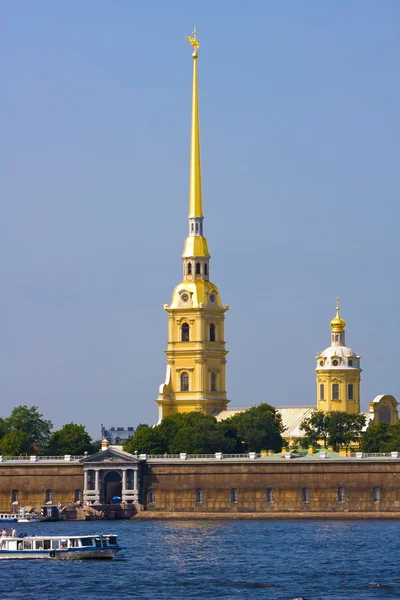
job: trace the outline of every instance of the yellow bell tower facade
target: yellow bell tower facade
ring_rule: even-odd
[[[317,365],[315,370],[317,385],[317,409],[325,412],[332,411],[344,411],[354,414],[360,412],[360,381],[361,377],[360,356],[351,349],[345,345],[345,332],[346,322],[340,317],[339,301],[337,297],[336,316],[330,323],[331,327],[331,345],[316,356]]]
[[[217,286],[210,281],[210,257],[207,241],[203,234],[203,221],[198,97],[198,74],[197,69],[199,44],[195,28],[192,37],[187,37],[193,48],[193,75],[189,210],[189,233],[186,239],[182,256],[183,262],[183,281],[175,288],[170,305],[163,305],[168,315],[168,336],[166,381],[160,387],[157,401],[159,408],[159,421],[165,417],[178,412],[188,412],[198,410],[208,414],[226,409],[228,403],[226,391],[226,354],[224,335],[224,318],[229,306],[223,306]]]

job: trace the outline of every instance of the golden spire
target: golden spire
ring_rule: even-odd
[[[190,183],[189,206],[189,218],[202,218],[202,193],[201,176],[200,153],[200,140],[199,119],[198,96],[198,85],[197,64],[199,44],[197,37],[196,27],[194,26],[193,37],[185,36],[193,48],[193,52],[192,56],[194,60],[193,67],[193,81],[192,104],[192,119],[191,142],[190,169]]]
[[[332,330],[332,332],[339,333],[343,332],[345,328],[346,324],[346,323],[340,316],[339,299],[337,296],[336,301],[336,315],[335,317],[330,323]]]

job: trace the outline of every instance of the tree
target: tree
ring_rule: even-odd
[[[21,405],[13,409],[13,410],[9,417],[5,419],[6,426],[9,431],[16,430],[25,433],[31,437],[32,443],[40,445],[45,444],[49,438],[51,434],[52,425],[51,421],[43,419],[43,415],[39,413],[38,408],[35,406],[29,407],[25,405]]]
[[[329,413],[325,413],[324,411],[314,411],[311,416],[303,421],[300,426],[300,430],[304,431],[305,437],[310,445],[317,445],[320,440],[323,440],[324,446],[326,448],[329,434]]]
[[[181,426],[169,442],[168,449],[171,454],[183,452],[194,454],[212,454],[218,451],[223,452],[228,450],[227,441],[222,430],[218,428],[218,424],[215,417],[198,412],[191,412],[185,414],[181,422]]]
[[[0,441],[0,453],[4,456],[17,456],[21,454],[32,454],[33,450],[32,445],[32,438],[26,433],[22,431],[12,430],[7,433],[4,436]]]
[[[360,439],[364,425],[365,427],[366,417],[361,414],[352,414],[342,411],[330,411],[328,418],[329,443],[335,447],[344,446],[347,450],[351,443]]]
[[[388,434],[389,434],[388,439],[384,440],[380,448],[380,452],[385,452],[400,451],[400,425],[396,424],[389,427]]]
[[[236,430],[236,451],[241,452],[253,451],[258,452],[263,449],[271,449],[277,452],[281,451],[283,442],[282,437],[283,429],[281,417],[278,411],[267,403],[263,403],[259,405],[237,414],[225,421],[223,426],[227,432],[232,427],[231,434]]]
[[[81,455],[92,450],[92,441],[84,426],[73,423],[65,424],[60,430],[54,432],[49,439],[46,446],[46,454],[52,456],[60,456],[68,454],[73,455]]]
[[[360,449],[362,452],[373,453],[383,452],[383,449],[387,443],[391,441],[391,427],[386,423],[382,422],[377,425],[370,425],[362,435],[360,442]]]
[[[167,447],[159,432],[158,426],[154,427],[150,427],[145,424],[139,424],[133,436],[129,438],[128,442],[124,446],[124,450],[133,454],[135,452],[149,454],[163,454],[167,451]]]

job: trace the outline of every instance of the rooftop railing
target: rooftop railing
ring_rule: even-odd
[[[12,462],[19,463],[23,462],[24,463],[49,462],[78,462],[86,456],[82,455],[77,455],[49,456],[34,455],[26,456],[4,456],[0,455],[0,463],[7,463]]]

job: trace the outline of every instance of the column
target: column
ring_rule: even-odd
[[[125,467],[122,471],[122,490],[123,494],[124,492],[127,488],[127,474],[126,469]]]
[[[138,503],[139,502],[138,483],[138,466],[136,465],[134,469],[134,483],[133,488],[134,486],[133,495],[133,501],[134,503]]]
[[[84,470],[84,494],[89,488],[89,472],[88,470]]]
[[[100,477],[99,468],[96,468],[95,471],[95,496],[94,498],[95,502],[100,502]]]

